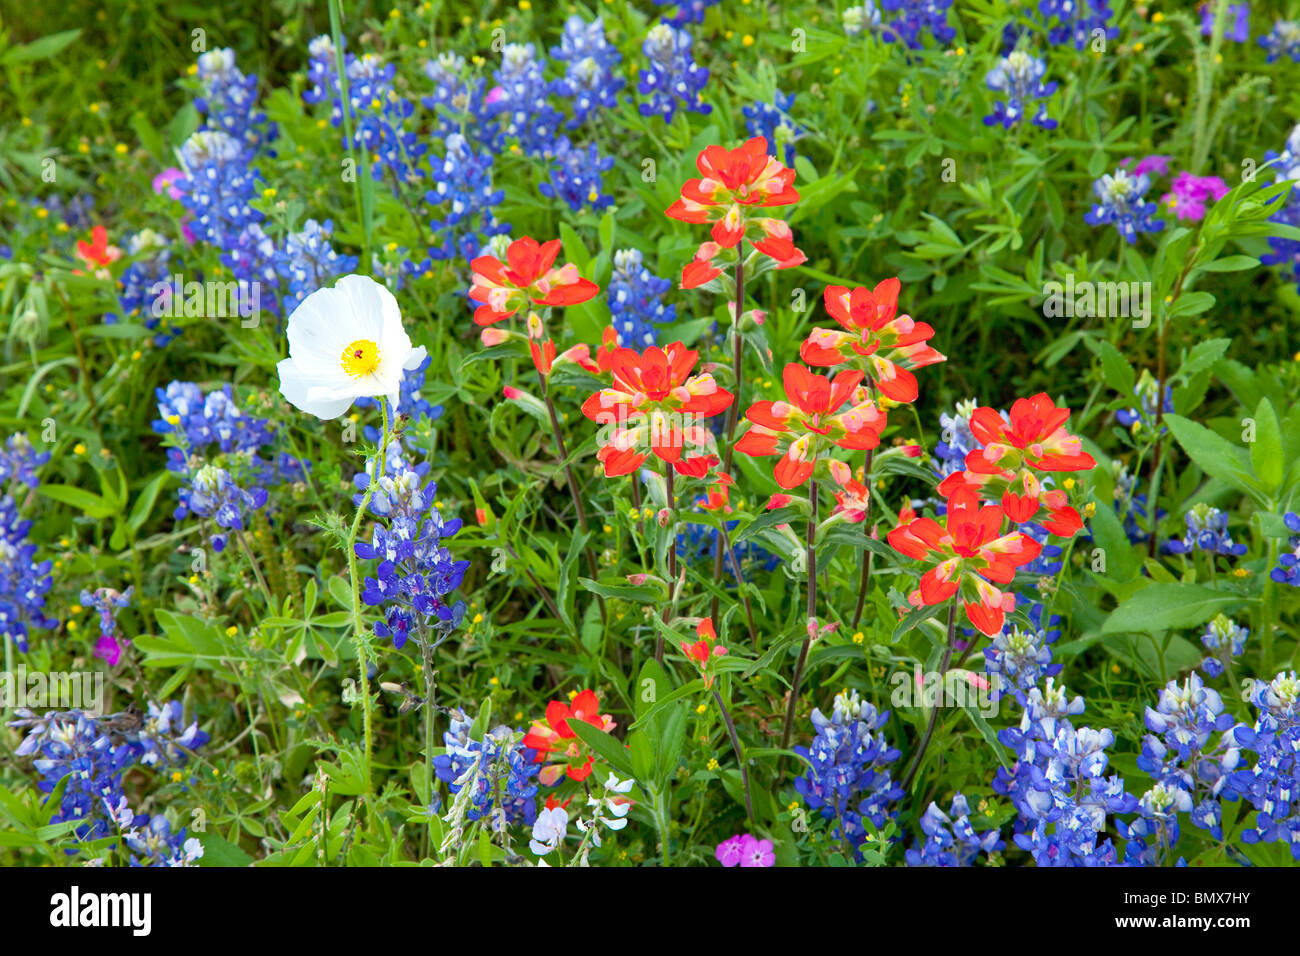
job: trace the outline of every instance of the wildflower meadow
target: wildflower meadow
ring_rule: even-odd
[[[957,0],[581,0],[464,3],[349,0],[6,4],[0,23],[0,644],[0,863],[10,867],[666,867],[1273,868],[1300,862],[1300,0]],[[1207,919],[1251,913],[1215,903]]]

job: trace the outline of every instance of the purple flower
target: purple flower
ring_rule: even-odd
[[[1154,173],[1160,176],[1168,175],[1171,157],[1165,155],[1153,154],[1138,161],[1130,172],[1134,177]],[[1129,157],[1121,161],[1120,168],[1126,169],[1133,158]]]
[[[1249,3],[1230,4],[1227,9],[1227,22],[1224,32],[1224,38],[1239,43],[1248,42],[1250,34],[1249,23],[1250,7]],[[1205,36],[1211,36],[1214,28],[1214,3],[1203,3],[1199,9],[1201,20],[1201,33]]]
[[[1207,201],[1217,201],[1227,194],[1229,188],[1223,180],[1215,176],[1197,177],[1186,171],[1181,171],[1173,181],[1171,191],[1163,196],[1161,202],[1169,205],[1175,212],[1179,220],[1199,221],[1205,216]]]
[[[740,867],[773,867],[775,863],[775,856],[772,840],[758,840],[748,834],[742,837],[743,842],[740,852]]]
[[[753,840],[748,835],[740,834],[728,839],[717,845],[715,852],[715,857],[725,867],[736,867],[740,862],[745,840]]]

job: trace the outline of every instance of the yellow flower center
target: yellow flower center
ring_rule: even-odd
[[[380,364],[380,350],[374,341],[361,339],[353,341],[344,350],[341,356],[341,364],[344,371],[352,377],[357,378],[374,373]]]

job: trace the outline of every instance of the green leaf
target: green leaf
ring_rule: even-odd
[[[1131,365],[1108,340],[1100,340],[1096,347],[1096,351],[1101,362],[1106,383],[1120,394],[1126,397],[1132,394],[1135,382],[1135,374]]]
[[[0,59],[0,63],[9,64],[50,58],[62,51],[79,37],[82,31],[78,28],[48,35],[30,43],[13,47],[6,51]]]
[[[1207,474],[1223,481],[1231,486],[1260,500],[1260,488],[1250,469],[1246,452],[1210,430],[1199,424],[1176,414],[1167,414],[1164,418],[1179,444],[1192,460]]]
[[[1111,613],[1102,626],[1102,634],[1123,633],[1152,633],[1169,629],[1193,627],[1204,623],[1219,613],[1244,602],[1242,596],[1197,585],[1179,582],[1175,583],[1154,583],[1132,595]]]
[[[253,863],[253,858],[239,847],[227,841],[212,830],[198,835],[204,851],[199,863],[200,867],[246,867]]]
[[[1250,458],[1254,473],[1270,494],[1275,494],[1281,487],[1284,474],[1284,457],[1280,424],[1275,410],[1269,399],[1262,397],[1254,413],[1255,431],[1254,440],[1250,445]]]
[[[1211,272],[1230,272],[1253,268],[1260,265],[1259,259],[1246,255],[1231,255],[1205,264],[1199,267],[1204,271]]]
[[[660,602],[665,599],[664,589],[660,587],[645,586],[603,584],[581,576],[578,581],[584,589],[605,598],[626,600],[631,602],[645,604],[652,604]]]
[[[586,744],[602,759],[622,776],[635,776],[631,759],[625,746],[608,733],[581,720],[569,721],[569,726],[577,735]]]
[[[102,519],[110,517],[116,511],[101,496],[77,487],[68,485],[42,485],[37,488],[38,494],[51,499],[77,508],[91,518]]]

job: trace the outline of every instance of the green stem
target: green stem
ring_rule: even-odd
[[[741,745],[732,719],[721,695],[716,685],[713,689],[714,695],[739,764],[745,797],[747,819],[753,824],[754,817],[748,772]]]
[[[372,712],[369,678],[369,640],[363,629],[358,565],[355,549],[355,544],[376,484],[383,476],[389,430],[388,404],[382,395],[379,400],[383,418],[383,426],[376,456],[375,474],[370,478],[355,516],[347,542],[347,555],[352,601],[353,640],[356,648],[363,707],[363,772],[365,780],[364,800],[368,803],[373,791],[371,772],[371,757],[373,745]],[[332,0],[331,9],[336,1]]]
[[[816,626],[816,566],[815,535],[818,518],[818,484],[813,478],[810,482],[810,514],[806,530],[807,596],[806,615],[807,625],[810,630]],[[789,701],[787,707],[781,745],[782,749],[788,749],[797,710],[799,692],[812,638],[808,633],[803,640],[793,676]]]
[[[669,821],[666,791],[653,791],[653,811],[655,827],[660,841],[661,862],[664,867],[671,866],[671,857],[669,843]]]
[[[905,792],[909,791],[913,780],[917,774],[934,733],[941,701],[936,700],[934,706],[931,710],[926,729],[918,748],[917,753],[901,785]],[[957,617],[957,600],[955,597],[950,606],[947,630],[946,647],[939,669],[939,684],[941,688],[955,648],[955,641]]]

